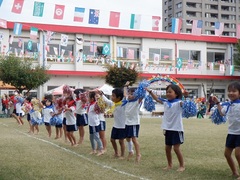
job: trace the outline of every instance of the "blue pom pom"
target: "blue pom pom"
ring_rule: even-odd
[[[63,119],[57,116],[56,117],[56,125],[61,125],[63,123]]]
[[[183,110],[182,115],[184,118],[187,118],[196,116],[197,112],[197,107],[195,103],[189,100],[185,100],[184,102],[183,100],[183,104],[182,106]]]
[[[134,95],[137,99],[141,99],[145,98],[146,94],[146,92],[145,88],[149,86],[151,84],[146,80],[142,80],[144,81],[140,82],[138,87],[134,93]]]
[[[50,121],[50,125],[55,126],[56,124],[57,118],[55,116],[51,118]]]
[[[226,116],[224,116],[220,115],[220,114],[217,108],[216,107],[213,111],[212,116],[211,114],[211,119],[213,123],[218,125],[221,124],[226,123],[226,120],[227,122]]]
[[[154,109],[155,111],[155,102],[153,100],[152,96],[148,95],[147,95],[144,101],[144,107],[147,111],[152,112]]]

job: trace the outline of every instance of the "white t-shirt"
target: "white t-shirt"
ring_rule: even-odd
[[[52,117],[51,113],[53,113],[53,107],[51,106],[52,107],[47,107],[42,110],[43,114],[44,122],[49,123],[50,123],[50,120]]]
[[[163,117],[162,126],[161,124],[162,129],[166,130],[179,131],[184,131],[183,127],[182,116],[182,107],[180,105],[181,101],[177,101],[179,102],[174,102],[170,108],[167,103],[168,102],[165,102],[163,103],[164,107],[164,113]]]
[[[223,106],[222,111],[223,114],[226,114],[227,119],[228,121],[228,134],[240,135],[240,103],[233,103],[229,108],[228,113],[227,111],[227,115],[226,112],[228,106]]]
[[[114,118],[114,122],[113,127],[121,129],[124,129],[125,127],[126,116],[125,115],[125,108],[123,106],[119,105],[117,106],[116,106],[113,112]],[[108,99],[103,95],[103,98],[106,103],[110,106],[113,106],[114,104],[114,102]]]
[[[16,113],[22,113],[22,108],[21,110],[22,106],[20,102],[17,102],[16,105]]]
[[[139,104],[138,100],[130,102],[127,103],[123,106],[125,110],[125,114],[126,120],[125,124],[128,125],[139,125],[140,123],[139,108],[140,105]]]
[[[99,116],[94,110],[95,103],[91,105],[88,107],[88,120],[89,126],[97,126],[101,123],[100,122]]]
[[[66,125],[75,125],[76,123],[76,118],[75,113],[76,107],[74,106],[72,106],[70,107],[71,111],[65,111],[66,123]]]
[[[81,115],[86,113],[86,109],[82,107],[83,105],[82,101],[79,99],[80,100],[75,99],[76,105],[76,111],[74,111],[78,114],[82,114]]]

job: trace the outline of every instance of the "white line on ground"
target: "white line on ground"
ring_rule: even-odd
[[[103,164],[93,160],[83,155],[77,153],[71,150],[60,146],[56,144],[46,140],[32,136],[17,129],[13,128],[14,130],[31,138],[33,138],[56,147],[64,151],[77,156],[81,158],[97,165],[102,167],[103,168],[109,169],[120,174],[121,174],[131,177],[137,178],[143,180],[149,180],[149,179],[132,174],[119,170],[116,169],[110,166],[106,165]],[[3,123],[0,123],[1,124],[4,126],[8,127],[8,125]]]

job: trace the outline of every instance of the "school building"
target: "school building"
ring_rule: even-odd
[[[23,26],[22,33],[18,36],[13,34],[14,22],[7,21],[8,29],[0,29],[2,37],[0,44],[0,52],[5,55],[11,53],[22,58],[32,58],[34,63],[48,67],[48,73],[51,74],[51,79],[46,83],[35,91],[40,99],[45,92],[61,85],[66,84],[73,88],[80,88],[91,89],[102,86],[105,82],[106,65],[120,65],[132,68],[136,68],[139,73],[139,78],[135,86],[143,79],[149,79],[160,74],[163,76],[168,75],[179,80],[190,93],[190,97],[203,97],[209,94],[211,90],[216,95],[223,100],[228,97],[226,88],[229,83],[240,79],[240,67],[235,66],[233,61],[234,47],[237,42],[235,37],[218,36],[206,35],[196,36],[189,34],[174,34],[167,32],[157,32],[115,29],[46,24],[30,23],[26,23],[22,22]],[[152,88],[158,90],[160,94],[164,95],[165,88],[168,83],[160,81],[152,84]],[[35,39],[30,39],[30,31],[31,27],[39,28]]]

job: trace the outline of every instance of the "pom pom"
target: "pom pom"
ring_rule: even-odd
[[[146,92],[145,88],[149,86],[151,84],[146,80],[142,80],[144,81],[140,82],[138,88],[135,90],[134,95],[137,99],[141,99],[145,98],[146,94]]]
[[[97,105],[99,107],[96,107],[97,112],[102,113],[104,113],[107,107],[107,105],[105,101],[104,101],[102,97],[98,98],[98,99],[95,106]]]
[[[30,113],[31,119],[30,123],[33,125],[39,125],[43,124],[43,118],[41,117],[41,113],[38,111],[31,110]]]
[[[60,97],[56,99],[56,101],[55,105],[57,110],[59,110],[59,109],[63,108],[64,104],[64,98],[62,97]]]
[[[184,118],[187,118],[196,116],[197,112],[197,107],[195,103],[189,100],[185,100],[184,102],[183,100],[183,104],[182,106],[183,110],[182,115]]]
[[[55,126],[56,124],[56,120],[57,120],[55,116],[51,118],[49,123],[50,123],[51,126]]]
[[[217,108],[215,108],[214,107],[213,112],[211,116],[211,119],[213,123],[218,125],[221,124],[226,123],[227,119],[226,120],[226,116],[224,116],[220,115],[220,114]]]
[[[154,109],[155,111],[155,102],[154,102],[152,97],[149,95],[147,95],[144,101],[144,107],[147,111],[152,112]]]
[[[101,112],[101,110],[97,103],[94,105],[94,111],[97,113],[95,114],[100,114]]]
[[[61,125],[63,123],[63,119],[57,116],[56,117],[56,125]]]
[[[71,89],[68,85],[64,85],[63,88],[63,94],[71,95],[72,94],[72,90]]]

